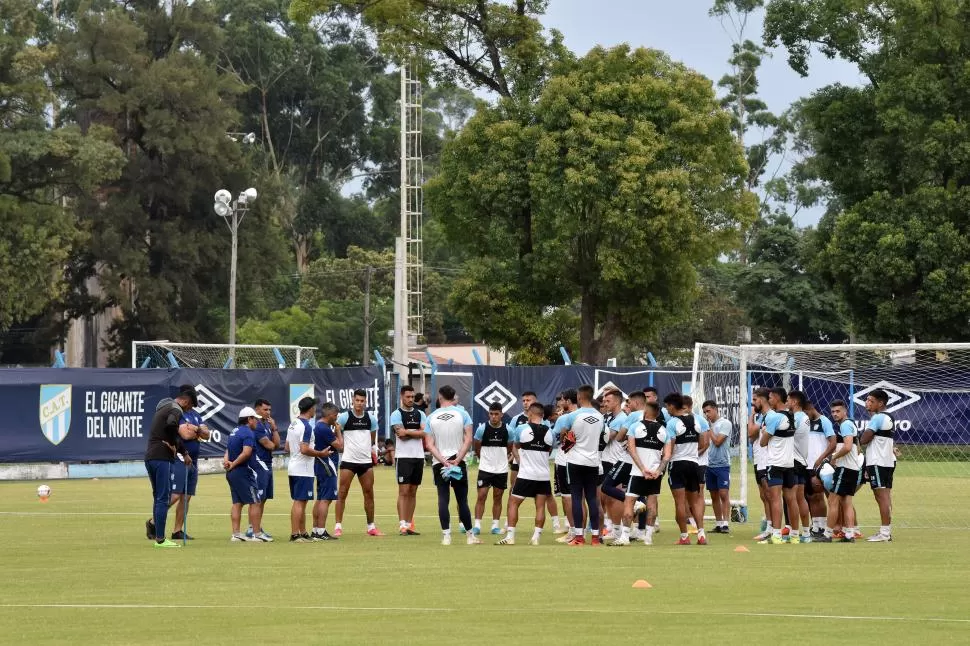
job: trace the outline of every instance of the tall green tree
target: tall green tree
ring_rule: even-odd
[[[822,250],[819,260],[832,286],[842,298],[852,327],[864,338],[876,340],[951,340],[964,338],[970,306],[970,226],[965,215],[970,192],[970,131],[964,122],[970,87],[966,74],[970,41],[970,6],[953,0],[891,0],[880,2],[774,0],[767,5],[766,40],[786,47],[792,69],[807,75],[812,51],[853,62],[868,81],[860,87],[828,86],[799,104],[799,141],[814,154],[804,168],[831,191],[830,209],[820,225]]]
[[[90,199],[101,182],[117,176],[121,168],[121,154],[111,143],[111,134],[106,128],[92,127],[83,132],[77,125],[50,124],[49,111],[58,100],[50,85],[57,51],[42,39],[43,14],[31,0],[10,0],[0,4],[0,332],[43,312],[64,294],[67,287],[64,270],[73,250],[85,242],[85,232],[77,227],[73,215],[73,204]]]
[[[229,237],[224,224],[212,211],[212,194],[221,186],[238,192],[255,182],[237,147],[226,135],[238,125],[238,115],[232,107],[240,89],[237,81],[219,71],[218,56],[222,35],[209,2],[176,3],[170,16],[157,2],[112,2],[101,0],[83,8],[63,6],[65,20],[57,33],[58,63],[66,104],[62,116],[83,126],[111,129],[117,149],[126,157],[121,177],[101,185],[98,198],[76,204],[81,228],[90,235],[90,243],[71,260],[74,289],[68,310],[76,316],[115,307],[120,313],[112,327],[109,345],[118,361],[128,350],[132,339],[165,338],[189,341],[223,339],[228,278]],[[269,204],[273,196],[264,194],[250,212],[242,229],[240,245],[239,300],[243,313],[273,279],[282,255]],[[89,277],[97,277],[105,296],[94,298],[85,288]]]
[[[737,227],[754,216],[754,205],[744,191],[745,164],[742,150],[730,130],[731,115],[719,109],[710,81],[654,50],[595,49],[564,74],[551,78],[527,117],[521,105],[504,102],[480,111],[445,151],[441,174],[427,187],[430,204],[442,217],[453,243],[464,246],[477,259],[470,263],[466,286],[455,292],[454,305],[468,308],[462,319],[492,345],[517,348],[513,330],[550,308],[578,301],[580,318],[580,357],[588,363],[605,362],[618,338],[648,336],[688,307],[696,285],[696,266],[710,263],[736,240]],[[483,328],[478,320],[488,299],[500,326]]]

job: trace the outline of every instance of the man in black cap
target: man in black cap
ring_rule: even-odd
[[[181,547],[175,542],[165,538],[165,529],[168,509],[171,503],[172,479],[172,467],[177,454],[182,455],[186,466],[191,465],[191,460],[179,434],[180,421],[184,412],[190,410],[197,401],[197,393],[191,385],[182,385],[174,400],[166,398],[159,402],[152,420],[145,457],[145,463],[152,486],[154,502],[153,507],[153,518],[145,522],[147,536],[155,540],[154,547]]]

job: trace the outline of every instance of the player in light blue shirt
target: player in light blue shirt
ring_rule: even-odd
[[[708,467],[706,471],[706,487],[711,492],[712,507],[715,517],[715,527],[712,532],[725,534],[730,532],[729,522],[731,509],[730,494],[730,439],[733,427],[729,419],[721,417],[716,401],[708,400],[702,404],[702,411],[711,428],[710,441],[708,452]]]
[[[896,459],[894,448],[895,420],[885,411],[889,398],[888,393],[882,389],[875,389],[867,395],[865,406],[871,416],[861,439],[861,444],[866,446],[866,470],[874,496],[880,511],[881,524],[879,533],[869,537],[867,542],[891,542],[891,517],[893,476]]]

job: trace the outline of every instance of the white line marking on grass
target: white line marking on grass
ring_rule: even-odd
[[[229,605],[134,604],[133,604],[0,604],[0,608],[67,609],[180,609],[223,610],[258,609],[265,610],[326,611],[335,610],[369,612],[377,611],[394,612],[432,612],[453,613],[466,612],[525,613],[530,614],[536,612],[536,608],[500,608],[394,607],[315,605],[303,606]],[[843,615],[792,613],[718,612],[679,610],[654,610],[582,609],[574,608],[570,611],[594,614],[689,615],[714,615],[726,617],[784,619],[859,620],[934,623],[970,624],[970,619],[930,617]]]

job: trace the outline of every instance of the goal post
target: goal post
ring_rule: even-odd
[[[319,368],[314,353],[317,348],[291,345],[247,345],[176,343],[165,341],[133,341],[132,346],[132,368],[179,368],[252,369]]]
[[[699,397],[712,398],[733,379],[740,419],[749,415],[751,395],[755,387],[777,387],[804,392],[823,415],[829,415],[831,402],[842,399],[861,434],[869,418],[865,408],[866,395],[877,388],[886,391],[890,399],[886,410],[897,422],[894,440],[897,451],[893,493],[893,525],[899,527],[924,528],[970,528],[966,489],[970,482],[970,343],[916,343],[912,344],[858,344],[748,345],[734,346],[698,344],[695,349],[692,385]],[[878,512],[868,485],[856,492],[856,509],[864,525],[878,525]],[[740,477],[742,498],[752,506],[752,513],[761,506],[756,492],[748,492],[748,467]],[[749,444],[744,433],[739,457],[745,457]]]

